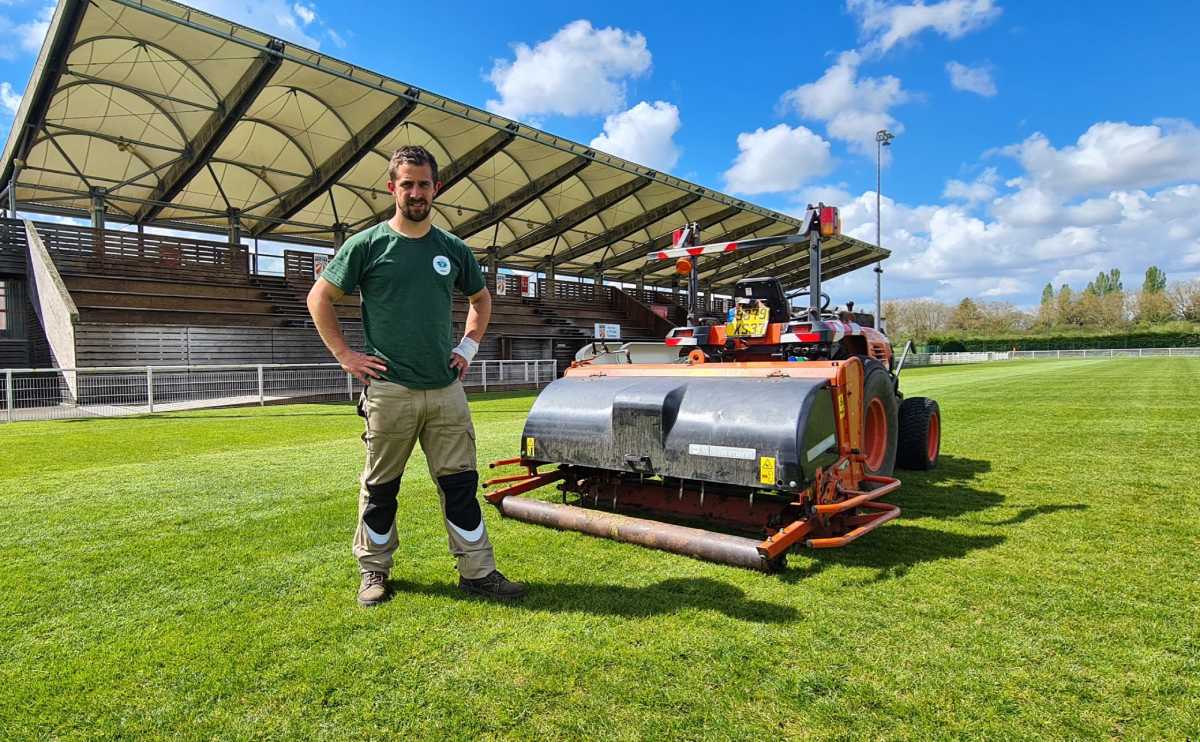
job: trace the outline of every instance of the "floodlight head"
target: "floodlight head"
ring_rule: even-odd
[[[876,132],[875,140],[883,146],[890,146],[891,141],[895,138],[895,135],[886,129],[882,129]]]

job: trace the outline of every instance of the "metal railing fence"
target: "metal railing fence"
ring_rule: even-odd
[[[205,408],[301,401],[354,400],[362,385],[336,363],[187,366],[153,366],[64,369],[0,369],[0,422],[122,416]],[[541,387],[557,378],[557,360],[551,359],[522,360],[478,360],[470,366],[463,385],[479,391]]]
[[[950,365],[1013,360],[1099,359],[1122,358],[1200,357],[1200,347],[1184,347],[1178,348],[1085,349],[1062,350],[987,352],[931,353],[910,353],[905,362],[906,366]]]

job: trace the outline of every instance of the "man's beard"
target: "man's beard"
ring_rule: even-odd
[[[428,202],[424,202],[414,203],[409,201],[404,203],[401,209],[402,213],[406,220],[414,222],[424,221],[430,215],[432,210]]]

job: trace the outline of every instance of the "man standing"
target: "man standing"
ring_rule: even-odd
[[[357,598],[362,606],[378,605],[388,597],[387,579],[398,543],[395,518],[401,478],[415,443],[419,441],[439,491],[451,554],[456,557],[462,591],[505,601],[522,597],[527,588],[507,579],[497,570],[476,493],[479,481],[476,465],[475,434],[462,382],[491,318],[491,299],[475,256],[463,241],[431,224],[432,202],[440,187],[436,160],[423,146],[405,146],[392,155],[387,186],[397,205],[392,219],[350,237],[325,268],[308,295],[307,304],[323,342],[345,370],[365,384],[358,411],[365,419],[366,464],[361,478],[359,520],[352,547],[363,574]],[[347,344],[338,323],[333,303],[356,288],[361,294],[366,353],[355,352]],[[466,294],[470,302],[464,337],[452,348],[452,290]]]

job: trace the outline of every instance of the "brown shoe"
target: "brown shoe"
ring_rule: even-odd
[[[375,571],[363,572],[357,596],[359,606],[368,607],[379,605],[388,598],[387,573]]]
[[[511,581],[504,577],[497,569],[489,574],[481,578],[471,579],[460,576],[459,588],[465,592],[491,599],[503,601],[510,601],[519,599],[525,596],[528,588],[523,584]]]

